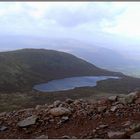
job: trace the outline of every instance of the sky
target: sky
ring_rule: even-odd
[[[106,44],[106,46],[117,48],[119,45],[121,49],[122,44],[125,46],[132,46],[137,49],[140,44],[140,2],[120,2],[115,2],[0,2],[0,36],[9,35],[13,35],[36,36],[42,37],[61,38],[72,38],[97,43],[102,46],[102,45]]]
[[[1,33],[9,33],[16,34],[14,33],[27,34],[41,34],[45,35],[51,32],[51,34],[58,32],[63,35],[67,34],[67,31],[76,32],[80,31],[91,32],[102,32],[114,34],[122,36],[130,37],[139,38],[140,34],[140,27],[139,29],[140,21],[140,2],[0,2],[0,29]]]

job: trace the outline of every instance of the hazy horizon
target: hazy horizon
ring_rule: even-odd
[[[135,71],[140,74],[138,66],[140,65],[140,27],[139,29],[140,21],[140,2],[1,2],[0,5],[0,51],[4,51],[20,49],[25,48],[37,48],[54,49],[74,54],[95,64],[104,68],[103,63],[106,65],[105,68],[109,69],[114,67],[115,64],[118,71],[122,71],[119,69],[124,69],[131,72]],[[120,68],[126,64],[127,68]],[[103,62],[104,57],[107,61]],[[98,57],[93,57],[94,54]],[[97,60],[101,58],[100,62]],[[122,63],[121,65],[117,64]]]
[[[97,43],[102,46],[112,48],[123,47],[119,45],[134,45],[137,49],[140,44],[140,31],[139,27],[140,23],[139,17],[140,17],[140,2],[0,2],[0,36],[12,36],[16,35],[25,36],[29,36],[47,38],[71,38],[75,39],[89,42],[93,43]]]

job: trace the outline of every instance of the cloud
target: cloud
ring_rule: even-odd
[[[105,33],[106,32],[117,34],[120,36],[124,36],[131,37],[139,38],[140,36],[140,27],[139,29],[140,21],[140,4],[139,2],[135,2],[133,3],[127,4],[124,12],[118,17],[117,17],[115,26],[109,27],[111,26],[109,26],[105,28],[104,29]]]
[[[28,19],[28,17],[32,18],[32,20],[36,20],[36,22],[40,20],[46,20],[47,22],[52,21],[57,23],[62,26],[71,27],[77,26],[86,23],[93,22],[93,24],[97,24],[103,20],[103,19],[110,20],[114,19],[114,17],[120,10],[118,12],[118,8],[113,4],[104,3],[90,2],[64,2],[38,2],[16,2],[4,3],[0,4],[1,9],[0,12],[1,13],[0,16],[5,16],[9,18],[9,16],[14,16],[11,18],[17,18],[16,16],[18,16],[18,18],[26,18]]]
[[[60,2],[58,5],[58,3],[53,5],[54,4],[49,5],[48,8],[49,6],[48,10],[45,11],[45,16],[46,20],[49,19],[55,20],[58,24],[64,27],[73,27],[84,24],[89,23],[95,24],[99,24],[104,20],[114,20],[115,16],[119,14],[120,13],[122,9],[118,9],[113,3],[111,5],[107,3],[88,2],[87,3],[79,2],[75,4],[70,2],[66,4],[66,3],[64,4]]]
[[[0,30],[1,34],[6,33],[19,34],[23,34],[51,36],[64,36],[75,37],[78,35],[91,34],[95,35],[96,32],[106,34],[106,33],[122,35],[135,35],[133,34],[139,35],[139,27],[138,29],[140,23],[138,19],[139,19],[140,15],[140,3],[118,2],[7,2],[0,2]]]

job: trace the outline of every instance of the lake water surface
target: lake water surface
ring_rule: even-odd
[[[111,76],[82,76],[78,77],[74,77],[61,79],[49,81],[50,82],[39,84],[34,86],[33,89],[43,92],[47,92],[60,91],[66,90],[73,89],[77,87],[85,87],[87,86],[92,87],[96,86],[97,82],[98,81],[105,80],[111,78],[115,79],[119,79],[119,77]]]

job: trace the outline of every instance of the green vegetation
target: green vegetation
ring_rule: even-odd
[[[14,93],[14,92],[10,94],[8,93],[1,93],[0,96],[0,112],[6,111],[10,111],[14,110],[27,108],[31,107],[35,107],[37,105],[46,104],[50,104],[54,102],[56,100],[60,100],[62,101],[66,99],[66,98],[70,98],[75,99],[84,98],[89,100],[93,100],[98,99],[102,97],[105,97],[113,95],[123,94],[127,94],[134,91],[135,89],[140,87],[140,79],[129,77],[125,77],[122,79],[111,79],[100,81],[98,82],[97,86],[93,87],[84,87],[76,88],[71,90],[54,92],[44,92],[30,91],[21,93],[21,92]]]
[[[111,76],[115,75],[119,76],[122,75],[121,73],[113,72],[98,68],[95,66],[85,61],[70,54],[62,52],[52,50],[38,49],[24,49],[20,50],[5,52],[1,52],[0,55],[0,91],[3,92],[23,91],[27,91],[31,90],[34,84],[36,84],[49,81],[49,80],[58,79],[62,78],[75,76],[92,75],[111,75]]]
[[[27,108],[34,107],[37,105],[48,104],[52,104],[55,100],[59,100],[63,101],[68,98],[75,99],[83,98],[91,100],[98,99],[98,98],[107,96],[114,95],[114,93],[110,93],[97,90],[93,88],[83,87],[85,88],[77,88],[72,90],[64,91],[55,92],[47,93],[49,92],[44,93],[32,91],[23,93],[11,93],[13,94],[5,93],[1,93],[0,96],[0,112],[9,111],[10,111]]]
[[[102,97],[109,96],[113,94],[122,94],[120,93],[126,94],[140,87],[140,79],[126,76],[120,73],[107,71],[108,70],[101,69],[85,61],[70,54],[62,52],[52,50],[38,49],[23,49],[21,50],[5,52],[0,52],[0,112],[7,111],[17,110],[17,109],[33,107],[40,104],[50,104],[56,100],[65,100],[66,98],[70,98],[75,99],[84,98],[92,100],[96,98]],[[96,87],[86,87],[76,88],[72,90],[64,91],[54,92],[48,93],[50,92],[43,93],[31,90],[35,84],[46,82],[50,80],[68,77],[77,76],[90,76],[99,75],[121,76],[123,79],[111,79],[99,81]]]

